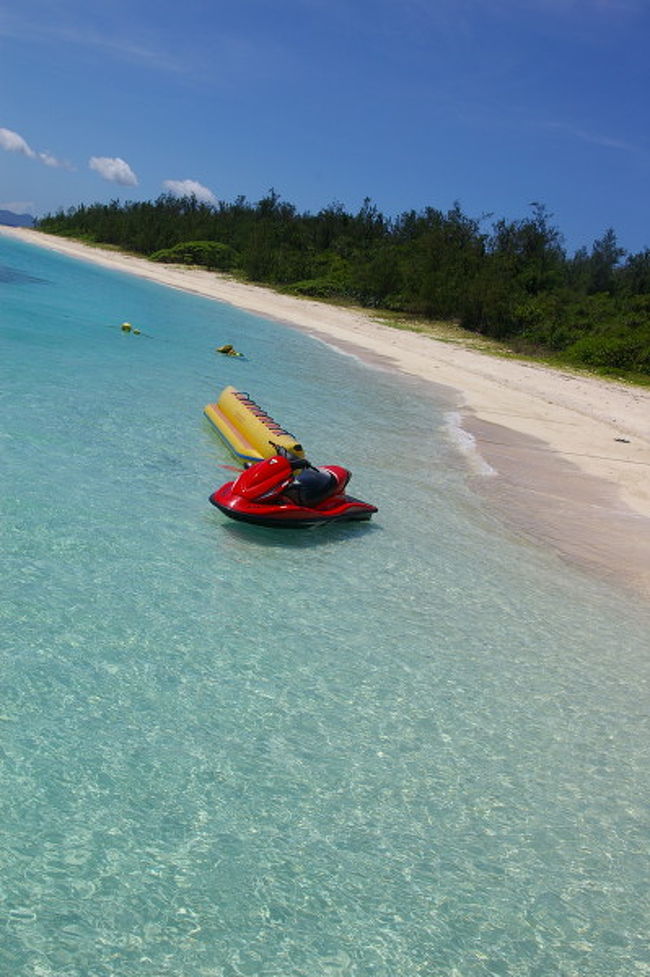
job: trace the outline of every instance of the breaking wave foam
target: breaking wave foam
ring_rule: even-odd
[[[490,477],[498,474],[496,469],[490,465],[480,453],[477,447],[476,440],[472,434],[463,428],[461,414],[457,411],[450,411],[445,416],[445,430],[449,439],[456,448],[466,459],[473,473],[481,476]]]

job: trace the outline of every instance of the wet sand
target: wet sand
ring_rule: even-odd
[[[553,451],[546,442],[474,416],[466,416],[462,424],[472,435],[481,454],[497,472],[496,477],[473,478],[473,487],[488,499],[497,517],[512,529],[543,545],[551,545],[563,559],[581,566],[600,578],[650,599],[650,519],[622,502],[617,483],[600,476],[588,474],[569,458]]]
[[[476,449],[494,471],[489,477],[469,473],[475,487],[490,500],[494,513],[514,530],[556,550],[563,558],[640,595],[650,598],[650,390],[482,353],[454,342],[445,342],[377,322],[367,313],[283,295],[204,270],[156,264],[143,259],[22,228],[0,227],[1,234],[230,304],[298,328],[382,368],[400,371],[456,391],[463,428],[474,438]],[[237,336],[217,338],[237,344]]]

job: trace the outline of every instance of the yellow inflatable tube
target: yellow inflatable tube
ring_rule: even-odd
[[[244,392],[237,391],[234,387],[228,386],[222,391],[216,403],[207,405],[204,409],[204,414],[236,456],[242,460],[255,462],[274,455],[277,450],[269,443],[279,444],[300,457],[304,457],[304,450],[295,437],[279,425]]]

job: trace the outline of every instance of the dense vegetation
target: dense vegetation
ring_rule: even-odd
[[[519,351],[554,356],[563,361],[625,374],[650,375],[650,250],[626,256],[611,229],[592,245],[569,256],[543,205],[533,204],[531,216],[516,221],[498,220],[485,230],[486,219],[468,218],[457,205],[447,212],[431,208],[388,219],[367,200],[355,215],[336,203],[314,215],[300,212],[272,191],[254,205],[243,198],[213,206],[164,194],[154,202],[94,204],[43,217],[37,226],[44,231],[113,246],[163,261],[198,264],[305,296],[347,301],[408,316],[457,321],[462,327],[505,342]]]

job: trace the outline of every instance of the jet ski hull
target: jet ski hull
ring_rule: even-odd
[[[373,513],[378,511],[376,507],[370,504],[346,495],[340,495],[329,498],[315,507],[301,506],[283,497],[268,503],[257,502],[244,498],[232,492],[233,482],[228,482],[217,490],[210,496],[209,501],[228,517],[241,522],[273,528],[307,528],[331,522],[362,521],[370,519]]]

